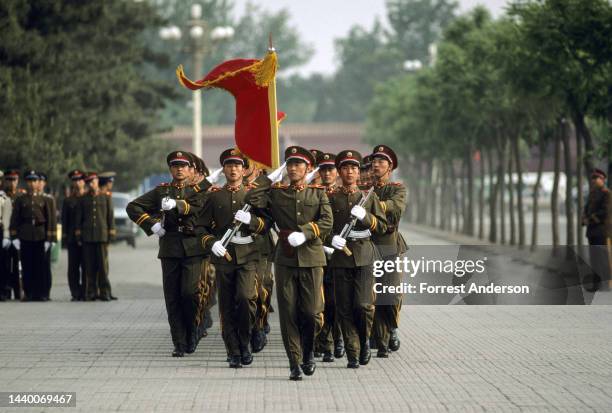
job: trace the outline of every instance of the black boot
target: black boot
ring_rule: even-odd
[[[191,333],[188,336],[187,346],[185,351],[188,355],[194,353],[197,347],[198,341],[198,336],[197,329],[193,328]]]
[[[387,348],[385,347],[380,347],[377,352],[377,357],[380,358],[387,358],[389,357],[389,353]]]
[[[355,359],[350,358],[348,359],[347,368],[351,369],[355,369],[359,368],[359,362]]]
[[[304,361],[304,362],[301,367],[303,371],[306,376],[310,376],[314,374],[316,367],[316,363],[314,358],[314,354],[312,352],[307,355],[307,356]]]
[[[242,347],[241,348],[241,363],[244,365],[250,365],[253,361],[253,357],[248,344],[246,346]]]
[[[338,340],[333,344],[335,345],[334,352],[334,357],[337,358],[341,358],[344,356],[345,352],[344,345],[342,340]]]
[[[362,365],[367,365],[369,362],[371,358],[371,353],[369,343],[366,339],[365,341],[361,343],[361,345],[359,357],[359,364]]]
[[[399,338],[397,329],[392,329],[390,333],[389,345],[389,349],[392,351],[398,351],[400,347],[400,340]]]
[[[173,352],[172,353],[172,357],[184,357],[185,350],[183,346],[181,345],[176,345]]]
[[[263,330],[255,329],[252,331],[251,338],[251,345],[253,353],[257,353],[261,351],[265,346],[267,339],[265,334]]]
[[[325,362],[334,362],[334,356],[332,352],[330,351],[326,351],[323,353],[323,357],[322,361]]]
[[[230,368],[240,368],[242,367],[241,356],[236,355],[232,355],[230,358],[229,365]]]
[[[298,366],[294,366],[290,368],[290,373],[289,380],[295,381],[299,381],[302,380],[302,377],[300,369]]]

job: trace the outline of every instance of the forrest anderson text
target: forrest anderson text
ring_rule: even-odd
[[[406,283],[402,283],[398,285],[385,285],[382,283],[375,283],[373,287],[374,291],[378,294],[414,294],[418,293],[435,294],[463,294],[467,293],[484,294],[529,294],[531,288],[527,285],[497,285],[493,283],[485,285],[478,285],[474,283],[470,283],[466,289],[466,284],[458,285],[433,285],[423,282],[416,284]]]

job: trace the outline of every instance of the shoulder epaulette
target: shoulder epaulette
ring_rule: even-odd
[[[310,184],[306,187],[318,189],[326,189],[326,187],[322,185],[318,184]]]
[[[163,187],[170,186],[170,183],[165,182],[161,182],[163,183],[158,184],[158,187]]]
[[[389,185],[396,186],[403,186],[403,184],[399,182],[390,182]]]
[[[290,186],[288,185],[280,183],[282,182],[277,182],[271,186],[271,188],[278,189],[286,189]]]
[[[248,190],[253,189],[258,187],[258,184],[251,182],[253,183],[248,183],[244,185],[245,189]]]
[[[202,188],[198,185],[200,184],[195,184],[191,185],[191,186],[195,192],[199,192],[198,193],[202,191]]]
[[[212,186],[208,189],[208,192],[216,192],[221,190],[223,188],[218,186],[214,185]]]

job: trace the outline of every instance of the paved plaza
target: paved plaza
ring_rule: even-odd
[[[76,393],[76,408],[64,408],[68,411],[153,411],[181,412],[252,411],[256,412],[395,411],[527,411],[612,412],[612,305],[568,306],[520,306],[412,305],[403,308],[400,332],[402,348],[388,359],[373,358],[369,365],[355,370],[346,370],[346,358],[331,363],[318,363],[315,375],[300,382],[290,382],[288,366],[280,335],[277,313],[273,313],[268,347],[256,355],[253,365],[236,370],[228,368],[217,321],[195,353],[180,360],[170,357],[171,343],[161,288],[161,275],[154,242],[140,237],[136,251],[122,244],[111,247],[111,275],[117,302],[70,303],[65,278],[65,254],[54,269],[55,282],[50,303],[0,303],[0,392],[52,391]],[[425,244],[448,243],[429,234],[412,232],[406,235],[411,243]],[[59,411],[59,408],[0,408],[0,411]],[[596,302],[608,302],[611,292],[604,292]]]

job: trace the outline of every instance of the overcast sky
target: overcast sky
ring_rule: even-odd
[[[335,68],[333,42],[335,38],[344,36],[352,25],[359,24],[369,28],[377,16],[385,22],[385,0],[251,0],[254,4],[259,4],[268,10],[275,11],[285,8],[289,10],[292,24],[296,27],[304,40],[314,46],[315,52],[310,62],[298,71],[305,74],[313,72],[331,73]],[[483,4],[496,16],[502,13],[506,0],[458,0],[460,5],[460,11],[466,11],[479,4]],[[242,15],[246,4],[249,0],[234,0],[238,14]]]

